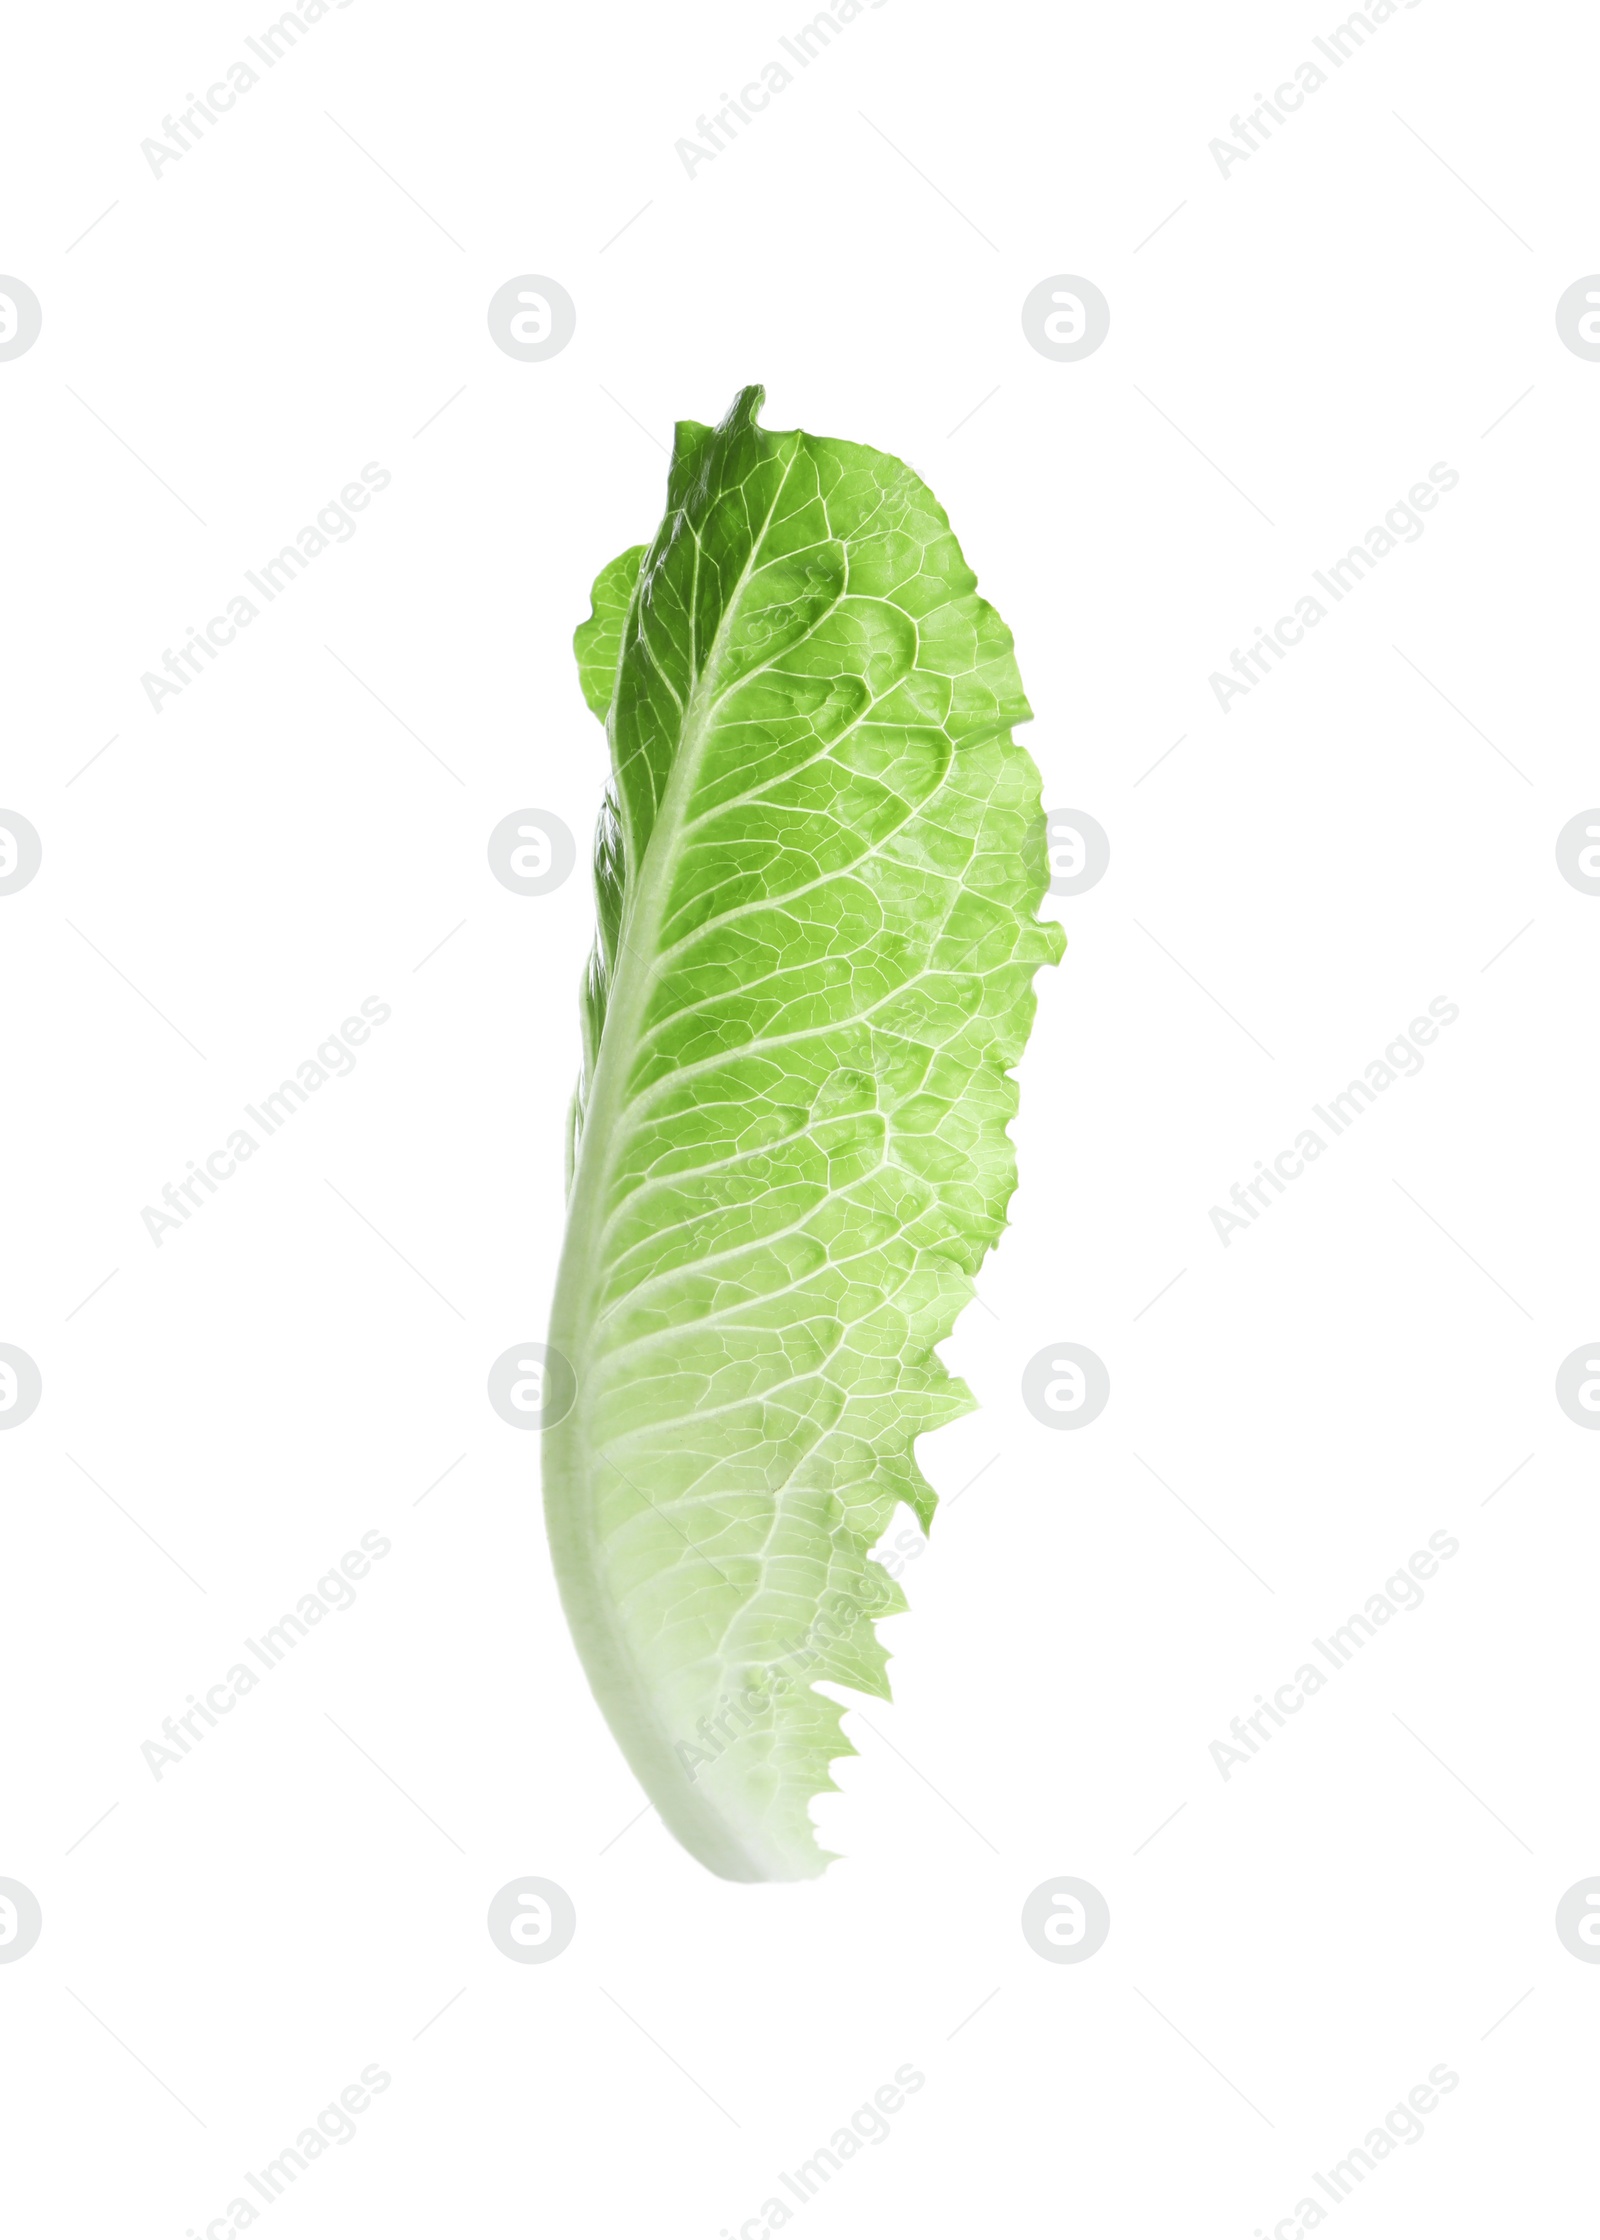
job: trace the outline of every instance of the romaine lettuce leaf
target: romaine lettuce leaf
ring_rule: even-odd
[[[543,1437],[546,1518],[564,1605],[595,1696],[662,1818],[697,1859],[730,1880],[795,1879],[824,1869],[807,1808],[850,1745],[820,1680],[887,1697],[886,1656],[872,1623],[905,1599],[870,1553],[902,1501],[928,1526],[936,1498],[914,1460],[914,1439],[975,1404],[935,1357],[1002,1227],[1016,1172],[1007,1130],[1039,965],[1060,956],[1061,930],[1034,916],[1048,880],[1037,770],[1010,730],[1029,715],[1007,628],[982,599],[940,507],[909,467],[874,449],[757,426],[762,390],[746,388],[719,427],[679,424],[662,528],[602,571],[576,642],[583,692],[608,731],[612,772],[595,848],[599,930],[583,998],[584,1062],[573,1114],[569,1216],[550,1335],[575,1372],[576,1400]]]

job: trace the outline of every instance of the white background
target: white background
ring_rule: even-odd
[[[156,179],[139,145],[273,18],[224,4],[28,12],[6,31],[1,260],[44,304],[40,342],[0,369],[7,689],[1,801],[42,833],[43,871],[0,905],[8,1160],[0,1335],[39,1362],[43,1403],[0,1444],[5,1756],[0,1868],[39,1895],[45,1934],[0,1980],[0,2096],[18,2231],[160,2240],[201,2233],[369,2062],[393,2085],[262,2219],[283,2233],[764,2233],[763,2201],[903,2063],[927,2084],[793,2221],[815,2232],[1297,2233],[1294,2205],[1440,2062],[1460,2084],[1330,2221],[1377,2235],[1550,2229],[1588,2196],[1596,1976],[1556,1941],[1555,1901],[1600,1862],[1592,1720],[1597,1443],[1555,1406],[1556,1366],[1595,1335],[1594,998],[1600,906],[1558,876],[1555,833],[1599,798],[1593,690],[1596,366],[1562,348],[1555,300],[1596,266],[1592,16],[1575,6],[1409,8],[1224,180],[1207,146],[1340,20],[1305,6],[875,9],[690,181],[673,145],[807,18],[752,5],[545,11],[352,0]],[[586,876],[527,900],[489,877],[488,831],[523,806],[591,829],[604,759],[569,653],[597,566],[655,528],[673,418],[715,419],[746,380],[768,384],[767,422],[878,444],[925,474],[1017,641],[1048,798],[1105,825],[1111,871],[1074,900],[1024,1068],[1014,1222],[946,1352],[982,1405],[924,1448],[947,1510],[891,1624],[896,1704],[870,1707],[818,1825],[842,1858],[817,1885],[722,1885],[663,1833],[593,1707],[559,1613],[538,1515],[535,1444],[488,1409],[489,1362],[542,1331],[562,1223],[562,1140],[592,912]],[[140,1749],[369,1530],[393,1542],[359,1592],[158,1784]],[[1206,682],[1440,460],[1460,485],[1262,686],[1223,714]],[[371,460],[393,480],[333,549],[158,714],[138,682]],[[394,1014],[336,1080],[158,1248],[140,1215],[370,995]],[[1461,1543],[1426,1593],[1226,1783],[1209,1748],[1438,1530]],[[1460,1018],[1328,1154],[1225,1249],[1207,1215],[1440,995]],[[579,1934],[553,1965],[513,1967],[484,1933],[490,1895],[532,1873],[573,1894]],[[1048,1966],[1019,1934],[1026,1894],[1065,1873],[1106,1893],[1112,1935],[1084,1966]],[[521,272],[555,275],[579,307],[571,347],[530,366],[492,346],[487,299]],[[1056,272],[1091,276],[1113,307],[1106,346],[1064,366],[1027,346],[1021,299]],[[1108,1363],[1110,1406],[1073,1434],[1026,1413],[1022,1367],[1066,1339]]]

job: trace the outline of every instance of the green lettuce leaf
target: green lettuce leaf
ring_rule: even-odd
[[[582,1003],[585,1054],[573,1115],[569,1214],[550,1337],[574,1371],[576,1399],[543,1436],[546,1519],[564,1606],[597,1701],[665,1823],[703,1864],[730,1880],[802,1879],[826,1866],[807,1808],[851,1746],[820,1680],[887,1697],[886,1656],[872,1622],[906,1603],[871,1551],[902,1501],[928,1526],[936,1498],[914,1460],[914,1439],[975,1404],[935,1357],[1003,1225],[1016,1174],[1008,1132],[1038,965],[1059,958],[1061,929],[1035,918],[1049,876],[1037,770],[1010,730],[1029,715],[1007,628],[983,600],[936,500],[904,463],[871,448],[757,426],[761,389],[745,389],[719,427],[679,424],[661,530],[602,571],[576,642],[583,691],[608,731],[612,772],[595,848],[599,931]]]

